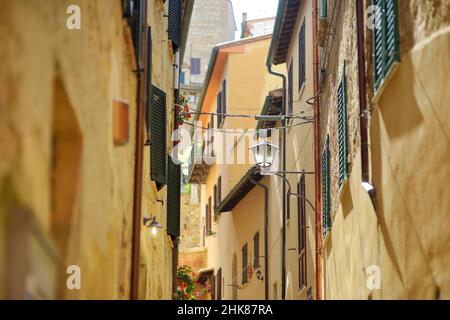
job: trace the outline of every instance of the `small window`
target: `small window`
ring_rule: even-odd
[[[293,63],[292,59],[289,66],[288,75],[288,113],[291,114],[292,114],[293,108]]]
[[[301,90],[302,87],[305,82],[305,21],[304,21],[301,27],[301,29],[299,35],[299,46],[298,50],[299,68],[299,73],[298,78],[299,76],[298,86],[298,90]]]
[[[222,92],[219,92],[217,96],[217,126],[219,129],[222,123],[223,119],[222,112],[223,114],[222,103]]]
[[[184,85],[185,83],[185,73],[183,70],[180,74],[180,78],[179,79],[180,85]]]
[[[306,227],[307,229],[306,220],[306,196],[305,175],[302,175],[298,184],[297,185],[297,192],[299,196],[297,201],[298,215],[298,257],[299,279],[299,289],[301,290],[307,286],[307,275],[306,252]]]
[[[189,96],[189,100],[191,103],[195,103],[196,99],[196,96],[195,95],[191,95]]]
[[[248,245],[246,242],[242,248],[242,284],[246,284],[248,281],[248,274],[247,270],[248,264]]]
[[[191,74],[194,75],[199,75],[201,72],[200,64],[201,60],[200,58],[191,58]]]
[[[259,232],[256,232],[253,238],[254,246],[254,259],[253,264],[254,268],[258,268],[260,266],[259,261],[260,255],[259,244],[260,236]]]
[[[400,61],[400,43],[398,21],[398,11],[397,0],[373,0],[373,4],[381,9],[381,15],[375,21],[375,28],[373,28],[373,48],[374,70],[374,90],[378,91],[387,77],[395,63]]]

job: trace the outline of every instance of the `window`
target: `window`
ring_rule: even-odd
[[[169,39],[171,39],[174,51],[180,47],[181,41],[181,31],[182,9],[182,0],[169,0],[168,19],[168,31]]]
[[[348,140],[347,117],[346,92],[345,66],[345,65],[344,64],[342,77],[339,84],[337,96],[338,106],[338,132],[339,154],[339,188],[347,176],[348,168],[347,158],[348,156]]]
[[[286,193],[286,218],[289,222],[290,218],[290,209],[291,195],[290,197],[288,193]]]
[[[227,107],[226,94],[226,80],[223,80],[222,83],[222,90],[221,99],[222,97],[221,105],[221,109],[223,114],[226,114]],[[226,117],[224,116],[222,116],[222,120]],[[221,121],[219,125],[219,127],[222,123],[222,121]]]
[[[217,185],[214,185],[213,189],[214,203],[213,209],[214,207],[215,209],[218,205],[217,192]]]
[[[194,103],[195,103],[196,99],[196,96],[192,94],[189,96],[189,102]]]
[[[217,272],[217,292],[216,299],[218,300],[222,300],[222,270],[220,267]]]
[[[171,158],[169,156],[168,163],[168,175],[167,206],[167,232],[172,236],[177,238],[180,234],[180,200],[181,178],[181,166],[174,164]]]
[[[328,10],[328,0],[321,0],[320,11],[320,17],[323,18],[327,18],[328,14],[327,12]]]
[[[123,17],[126,18],[130,27],[132,36],[135,54],[137,64],[140,70],[142,67],[143,62],[142,59],[142,43],[144,20],[144,1],[140,0],[122,0]]]
[[[211,211],[211,197],[208,198],[208,203],[206,206],[206,234],[209,235],[210,231],[212,231]]]
[[[248,245],[246,242],[242,248],[242,284],[246,284],[248,281],[248,275],[247,271],[248,263]]]
[[[201,61],[200,58],[191,58],[191,74],[194,75],[199,75],[201,73],[200,62]]]
[[[297,201],[298,217],[298,254],[299,276],[299,288],[300,290],[307,286],[307,275],[306,252],[306,214],[306,198],[305,175],[301,175],[300,181],[297,185],[297,193],[299,196]]]
[[[260,238],[259,232],[256,232],[253,238],[254,246],[254,259],[253,264],[254,268],[258,268],[260,266],[259,261],[260,254],[259,247],[259,236]]]
[[[300,91],[302,87],[305,82],[305,21],[304,21],[301,27],[299,35],[299,46],[298,50],[299,68],[299,75],[298,90]]]
[[[180,74],[180,80],[179,78],[180,85],[184,85],[185,83],[185,73],[183,70]]]
[[[289,66],[288,75],[288,113],[290,114],[294,113],[292,112],[293,110],[293,62],[292,59]]]
[[[217,191],[218,193],[217,198],[218,202],[217,204],[218,206],[222,203],[221,202],[222,197],[221,199],[222,187],[222,180],[221,176],[219,176],[217,186]]]
[[[381,19],[376,19],[375,24],[375,28],[373,28],[373,45],[374,67],[374,90],[376,91],[380,88],[395,62],[400,62],[399,32],[398,25],[398,15],[397,0],[373,0],[373,5],[378,6],[381,10]]]
[[[150,140],[151,178],[156,182],[158,190],[162,188],[166,183],[167,158],[166,151],[166,93],[155,86],[152,86],[152,98],[149,102],[148,111],[148,122],[150,125]]]
[[[331,227],[330,210],[330,168],[329,135],[327,137],[324,150],[322,156],[322,205],[323,223],[322,221],[323,227],[323,233],[326,234]]]
[[[223,117],[221,114],[223,113],[222,104],[222,92],[219,92],[217,96],[217,126],[219,129],[222,123]]]

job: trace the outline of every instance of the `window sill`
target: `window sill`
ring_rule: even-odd
[[[374,96],[372,99],[372,103],[377,105],[379,101],[382,96],[384,91],[386,87],[397,72],[398,68],[399,68],[400,62],[394,62],[392,66],[388,72],[384,80],[383,80],[381,85],[375,93],[374,91]]]

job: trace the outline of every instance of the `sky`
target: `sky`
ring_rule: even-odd
[[[232,0],[237,29],[236,34],[236,39],[240,38],[241,31],[242,13],[247,12],[248,19],[253,19],[267,17],[274,17],[276,14],[278,4],[278,0]]]

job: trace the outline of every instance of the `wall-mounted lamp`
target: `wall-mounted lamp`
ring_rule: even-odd
[[[253,151],[253,152],[255,159],[256,164],[260,167],[267,168],[271,166],[274,163],[278,149],[279,149],[277,146],[266,141],[259,143],[249,148]]]
[[[149,229],[150,227],[150,231],[153,238],[156,238],[158,233],[158,230],[162,228],[162,225],[158,222],[157,221],[155,216],[151,218],[147,217],[144,217],[143,220],[143,225],[148,227]],[[147,225],[148,220],[149,221],[151,221],[150,224]]]

